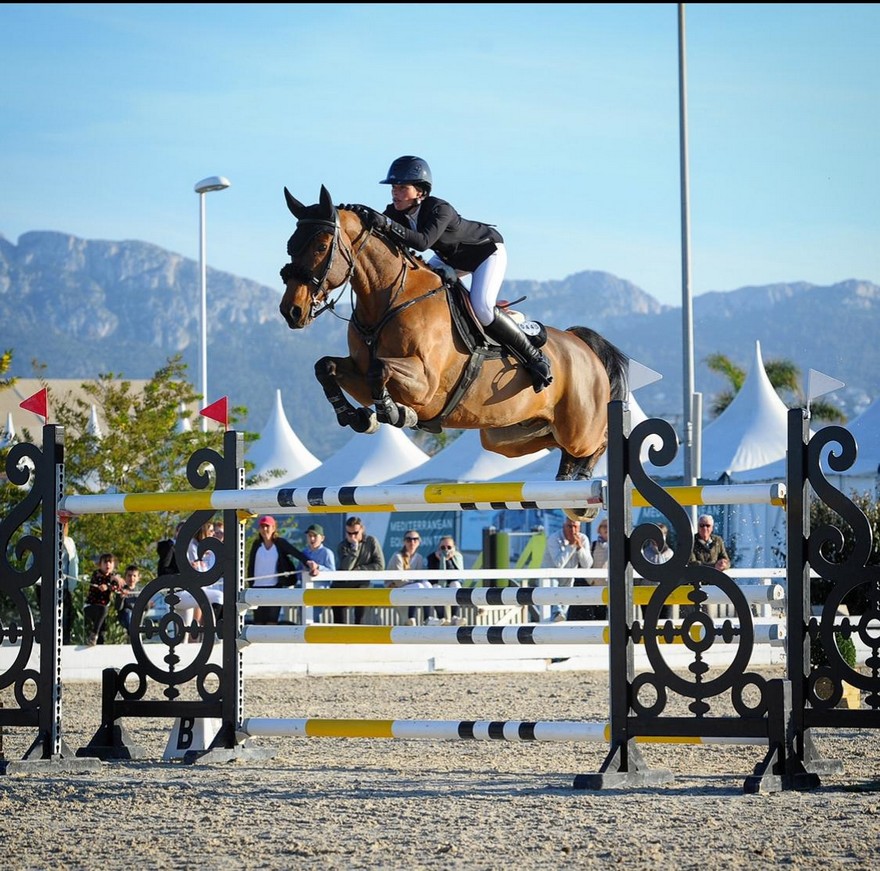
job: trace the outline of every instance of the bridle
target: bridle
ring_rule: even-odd
[[[341,230],[337,213],[332,220],[323,218],[302,218],[297,223],[297,232],[304,225],[312,225],[314,229],[303,237],[302,243],[293,250],[288,242],[288,253],[291,258],[291,263],[285,265],[281,271],[282,280],[286,282],[290,277],[299,277],[310,286],[310,318],[313,319],[325,311],[333,308],[350,280],[355,268],[357,258],[369,237],[369,232],[364,229],[354,241],[351,251],[340,244]],[[310,274],[292,262],[321,230],[329,230],[332,234],[331,248],[320,274]],[[334,288],[325,287],[337,253],[341,254],[348,266],[343,281]],[[321,304],[332,291],[338,289],[340,291],[336,298]],[[290,241],[296,237],[296,231]]]
[[[307,234],[296,248],[292,249],[290,244],[296,236],[296,231],[288,244],[288,253],[292,260],[324,229],[332,231],[333,236],[330,250],[320,274],[310,274],[292,262],[282,267],[281,276],[285,282],[291,277],[298,277],[310,286],[310,318],[314,319],[327,310],[333,310],[353,275],[358,258],[374,234],[371,228],[364,225],[348,249],[341,242],[342,233],[337,212],[332,220],[328,218],[300,218],[297,223],[297,231],[304,225],[313,225],[313,231]],[[402,311],[419,302],[430,297],[443,290],[443,283],[414,299],[395,305],[395,301],[403,292],[406,284],[407,262],[414,266],[418,262],[408,249],[396,246],[401,259],[401,270],[388,289],[396,288],[390,300],[388,309],[378,324],[371,328],[367,327],[358,320],[353,299],[351,322],[365,343],[372,348],[385,325]],[[347,266],[345,276],[340,284],[331,289],[325,286],[337,253],[343,257]],[[321,304],[334,289],[340,291],[335,298]]]

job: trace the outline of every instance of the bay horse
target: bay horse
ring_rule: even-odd
[[[341,424],[360,432],[374,432],[381,423],[438,431],[442,429],[480,429],[483,448],[510,457],[517,457],[549,447],[562,451],[556,480],[588,479],[607,446],[607,403],[627,396],[628,357],[592,329],[577,326],[562,330],[547,326],[543,351],[552,364],[553,383],[535,394],[530,375],[502,349],[483,344],[474,351],[457,325],[447,281],[393,235],[373,229],[366,206],[334,206],[329,192],[322,186],[318,204],[305,206],[284,189],[287,205],[298,224],[287,245],[290,262],[280,271],[285,287],[279,309],[290,329],[306,328],[317,316],[336,304],[331,295],[351,287],[352,314],[348,329],[348,357],[321,357],[314,371]],[[356,399],[362,407],[354,407],[344,393]]]

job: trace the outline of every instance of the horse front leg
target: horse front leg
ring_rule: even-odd
[[[387,385],[393,374],[391,369],[385,361],[377,358],[371,361],[367,374],[367,378],[378,421],[400,428],[408,427],[413,428],[417,426],[419,421],[417,413],[413,408],[396,403],[388,391]]]
[[[593,469],[600,456],[601,452],[586,458],[577,458],[560,448],[561,452],[561,458],[557,473],[556,480],[584,480],[592,477]],[[563,513],[569,518],[577,522],[590,522],[596,518],[600,512],[602,505],[587,505],[574,508],[564,508]]]
[[[323,357],[315,365],[315,375],[334,411],[339,425],[351,427],[355,432],[369,434],[376,432],[380,426],[375,414],[370,409],[363,407],[356,407],[350,403],[342,391],[339,381],[340,374],[338,367],[347,363],[343,358]]]

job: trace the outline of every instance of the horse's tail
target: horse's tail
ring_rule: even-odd
[[[629,357],[618,348],[595,331],[587,327],[574,326],[567,329],[588,345],[601,361],[608,375],[611,391],[611,400],[626,400],[628,396],[628,379]]]

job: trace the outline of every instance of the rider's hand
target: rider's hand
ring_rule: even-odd
[[[344,204],[339,208],[355,213],[368,228],[373,227],[375,223],[375,218],[378,214],[376,211],[364,205],[358,204]]]
[[[392,227],[394,223],[392,219],[382,213],[370,209],[361,214],[362,219],[366,226],[370,227],[376,230],[385,231],[389,231]]]

